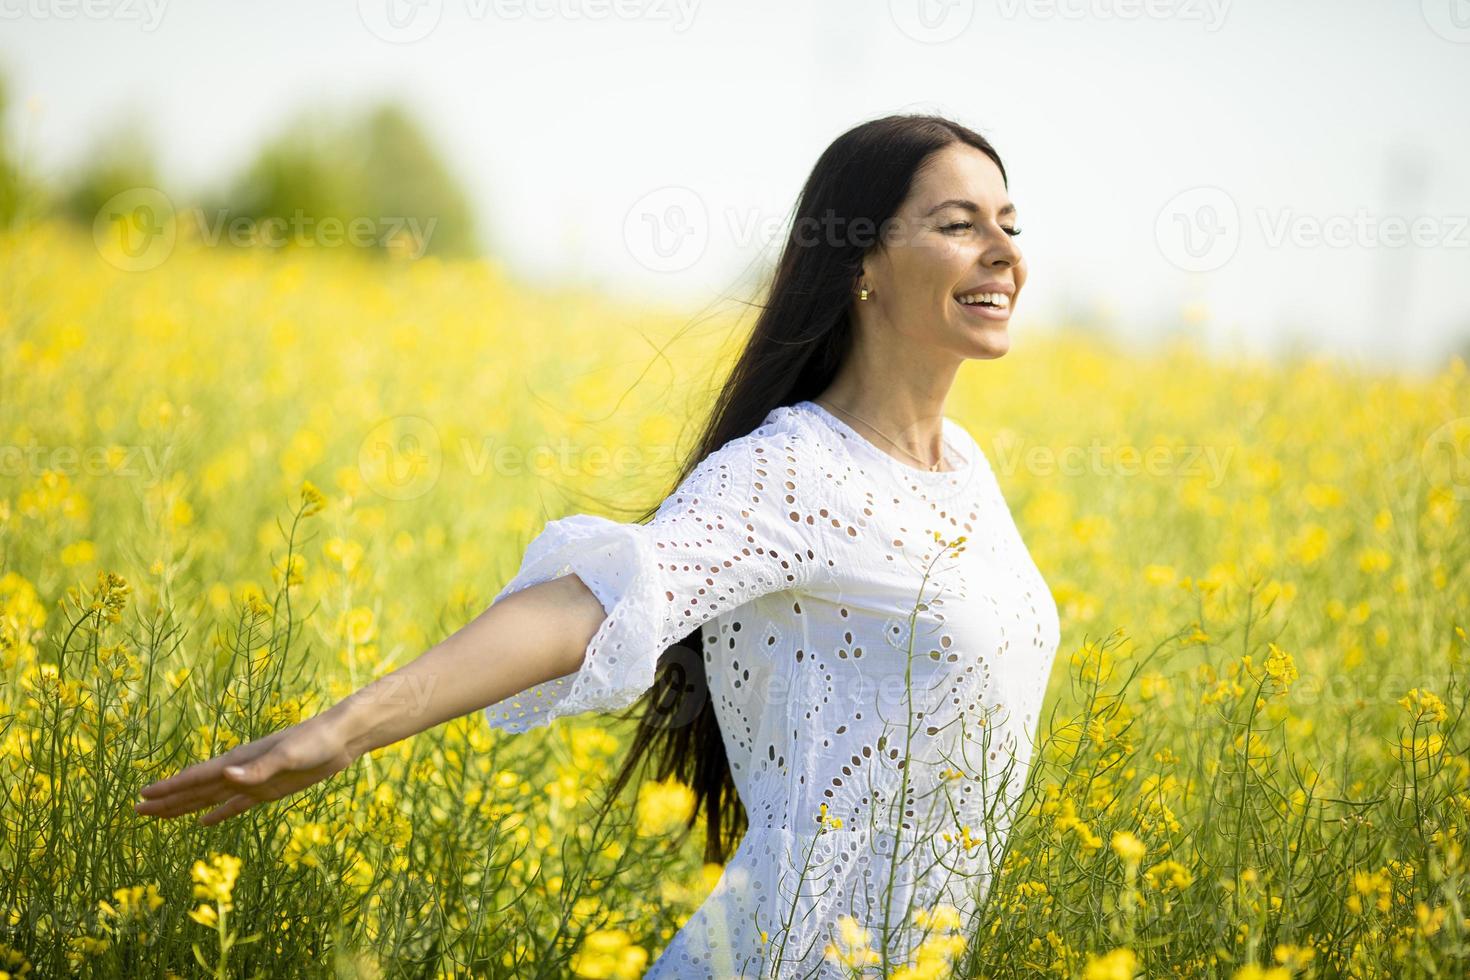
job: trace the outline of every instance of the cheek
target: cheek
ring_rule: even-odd
[[[974,255],[954,242],[938,241],[930,245],[914,247],[895,257],[891,270],[894,286],[884,310],[900,332],[916,337],[928,336],[952,314],[953,292],[973,275]]]

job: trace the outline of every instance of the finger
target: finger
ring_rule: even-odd
[[[269,782],[258,782],[247,785],[236,785],[231,781],[221,780],[188,792],[174,794],[169,797],[144,801],[135,805],[135,811],[143,815],[162,817],[173,817],[227,801],[237,796],[249,796],[258,802],[276,799],[302,785],[308,785],[314,780],[303,776],[295,778],[288,777],[277,777]]]
[[[275,799],[292,790],[288,784],[306,785],[315,780],[309,777],[299,780],[291,779],[274,787],[270,785],[273,780],[279,782],[286,767],[284,754],[272,750],[247,764],[221,767],[219,777],[204,783],[135,804],[135,811],[143,815],[171,817],[194,811],[229,799],[238,794],[249,795],[258,801]]]
[[[257,740],[234,748],[216,757],[193,764],[172,776],[145,786],[139,792],[145,798],[157,797],[181,790],[193,788],[202,783],[219,778],[224,769],[232,765],[246,764],[253,758],[266,753],[281,737],[285,729]]]
[[[220,782],[185,793],[172,795],[166,798],[145,801],[135,804],[135,811],[142,815],[161,816],[174,816],[227,800],[241,791],[240,789]]]
[[[190,766],[170,777],[156,781],[143,787],[139,791],[140,795],[146,798],[158,797],[182,790],[187,790],[218,774],[210,771],[210,763],[216,763],[220,760],[210,760],[205,763],[198,763]],[[223,767],[222,763],[213,767],[216,770]]]
[[[262,784],[289,767],[281,751],[271,750],[250,761],[222,767],[221,774],[228,785],[247,787]]]
[[[200,817],[199,822],[204,825],[213,825],[237,815],[260,801],[253,797],[241,794],[231,798],[221,806]]]
[[[231,752],[191,765],[173,776],[150,784],[140,789],[140,795],[146,798],[153,798],[181,791],[192,790],[206,783],[219,781],[222,773],[229,765],[241,763],[247,755],[233,749]]]
[[[235,772],[233,767],[223,770],[224,778],[214,780],[207,784],[135,804],[135,811],[143,815],[162,817],[172,817],[195,811],[243,795],[259,801],[277,798],[284,791],[270,788],[267,782],[276,775],[274,768],[268,764]]]
[[[166,798],[143,801],[134,805],[135,812],[145,816],[170,817],[193,811],[202,807],[227,800],[238,792],[236,788],[223,785],[213,785],[196,791],[182,794],[172,795]]]

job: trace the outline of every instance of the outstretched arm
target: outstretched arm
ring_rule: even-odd
[[[214,825],[259,803],[287,796],[344,770],[360,755],[517,694],[537,684],[577,671],[586,649],[606,615],[602,604],[577,575],[569,574],[505,595],[468,624],[411,662],[361,688],[320,714],[190,767],[142,788],[136,812],[148,816],[173,817],[216,805],[200,822]]]

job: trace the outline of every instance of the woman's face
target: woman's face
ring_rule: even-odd
[[[967,144],[955,143],[934,154],[917,178],[882,242],[864,261],[864,282],[872,292],[868,300],[855,305],[867,309],[884,335],[940,348],[966,358],[998,358],[1009,350],[1008,322],[1026,278],[1026,265],[1013,236],[1018,227],[1015,207],[1010,203],[1000,170],[988,156]],[[984,305],[964,305],[960,300],[987,293]]]

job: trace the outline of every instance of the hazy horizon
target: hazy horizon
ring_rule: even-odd
[[[220,185],[299,112],[393,98],[414,110],[471,196],[480,233],[518,275],[597,286],[614,301],[698,304],[741,288],[742,276],[780,247],[773,238],[822,148],[856,122],[897,111],[941,111],[990,137],[1007,165],[1031,276],[1013,325],[1016,334],[1078,314],[1130,341],[1159,336],[1183,321],[1209,343],[1269,353],[1296,341],[1346,361],[1424,371],[1470,342],[1470,129],[1462,97],[1470,87],[1470,11],[1462,0],[1398,5],[1312,1],[1288,7],[1191,0],[1138,3],[937,0],[808,5],[630,0],[622,5],[471,0],[359,0],[300,10],[280,1],[192,9],[161,0],[0,0],[0,65],[10,92],[9,137],[29,170],[57,179],[117,120],[140,120],[170,186],[199,190]]]

